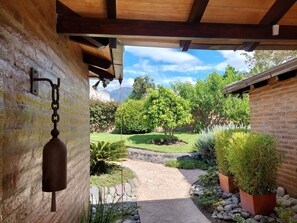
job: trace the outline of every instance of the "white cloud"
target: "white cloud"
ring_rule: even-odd
[[[219,51],[226,60],[214,66],[218,71],[224,71],[226,67],[228,64],[232,66],[236,69],[242,71],[248,71],[249,69],[248,65],[245,62],[245,56],[241,54],[245,51],[237,51],[225,50],[223,51]],[[251,54],[253,53],[249,53],[247,54]]]
[[[110,91],[112,90],[119,89],[120,87],[119,81],[117,80],[113,80],[106,88],[106,90]],[[132,87],[133,83],[134,83],[134,79],[132,78],[124,79],[126,78],[124,78],[121,85],[123,87]]]
[[[196,57],[186,52],[182,52],[178,50],[174,49],[162,48],[144,47],[140,47],[126,46],[124,50],[136,56],[143,58],[148,58],[152,60],[162,62],[176,64],[182,64],[186,63],[193,64],[201,64],[202,62]]]
[[[163,79],[162,83],[163,82],[165,84],[173,83],[178,81],[183,82],[188,82],[194,85],[196,82],[192,77],[176,76],[175,77]]]
[[[213,68],[210,66],[197,66],[188,64],[180,65],[174,64],[172,65],[164,65],[160,66],[160,70],[164,71],[168,71],[184,73],[188,73],[195,72],[203,70],[209,70]]]

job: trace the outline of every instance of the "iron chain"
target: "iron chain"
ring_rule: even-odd
[[[54,127],[51,133],[53,137],[57,137],[59,135],[59,131],[57,129],[57,123],[59,122],[60,118],[58,113],[57,112],[59,108],[59,86],[55,84],[54,84],[52,88],[52,102],[51,106],[53,110],[52,119],[53,124],[54,122]]]

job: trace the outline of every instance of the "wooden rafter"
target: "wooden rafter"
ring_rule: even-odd
[[[116,19],[116,0],[106,0],[107,12],[107,18],[110,19]],[[109,38],[109,44],[110,48],[116,48],[117,44],[117,42],[116,38]]]
[[[75,42],[86,45],[92,47],[98,48],[102,48],[106,47],[109,43],[109,39],[107,38],[102,38],[92,37],[94,38],[87,37],[73,36],[69,36],[69,39]]]
[[[83,53],[83,62],[87,64],[95,66],[100,68],[103,69],[107,70],[111,65],[112,64],[111,61],[110,61],[106,59],[95,56],[87,53]]]
[[[210,0],[194,0],[189,17],[188,18],[188,22],[196,23],[200,23],[202,17],[209,1]],[[180,46],[182,49],[182,51],[187,51],[189,48],[191,44],[191,40],[181,40],[180,42]]]
[[[273,25],[278,23],[280,19],[284,16],[291,7],[295,4],[297,0],[276,0],[272,6],[261,20],[259,23],[259,25]],[[252,51],[257,48],[257,46],[261,43],[259,42],[243,42],[243,49],[247,51]]]
[[[101,48],[102,48],[108,45],[107,38],[99,38],[87,37],[83,37],[69,36],[69,39],[76,42],[87,45],[92,47]],[[73,16],[80,17],[80,15],[62,3],[58,0],[56,2],[56,9],[59,16]]]
[[[95,74],[98,75],[99,79],[104,80],[102,79],[106,79],[113,80],[114,76],[110,73],[104,70],[97,68],[93,66],[89,66],[89,71],[90,71]]]
[[[204,23],[195,24],[191,23],[183,22],[159,21],[136,20],[118,19],[102,19],[86,18],[70,16],[59,16],[57,24],[57,32],[72,35],[86,36],[107,37],[112,37],[116,38],[121,36],[125,38],[138,37],[148,37],[192,40],[195,39],[227,39],[242,40],[246,42],[265,40],[297,40],[297,26],[280,25],[280,34],[277,36],[273,36],[272,33],[271,25],[232,24]]]

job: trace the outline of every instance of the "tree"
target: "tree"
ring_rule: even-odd
[[[172,89],[179,95],[190,102],[192,116],[196,125],[196,130],[199,132],[205,128],[220,124],[226,124],[231,122],[237,125],[249,125],[249,111],[248,96],[246,95],[241,99],[236,96],[229,95],[225,96],[221,93],[224,87],[229,84],[244,78],[244,75],[240,73],[231,66],[227,66],[224,74],[220,75],[215,72],[209,74],[205,80],[198,80],[195,86],[189,83],[184,83],[178,82],[172,85]]]
[[[142,100],[133,100],[129,99],[129,100],[121,104],[118,108],[116,112],[116,128],[119,132],[122,128],[122,133],[126,134],[145,133],[150,132],[152,129],[149,124],[145,121],[143,117],[144,115],[144,101]]]
[[[145,116],[146,120],[150,122],[153,127],[157,127],[161,126],[164,130],[165,136],[167,142],[171,142],[173,138],[175,128],[191,122],[192,118],[190,111],[191,110],[188,102],[182,98],[178,96],[172,91],[168,89],[158,85],[158,90],[149,90],[150,95],[146,98],[144,106],[146,111],[145,112]]]
[[[246,62],[249,66],[251,70],[249,71],[253,74],[256,74],[281,64],[297,57],[297,51],[295,50],[290,50],[264,51],[256,50],[251,54],[243,53],[243,54],[246,58]]]
[[[147,96],[148,90],[149,88],[155,89],[155,85],[152,78],[151,80],[148,75],[143,75],[145,76],[139,76],[135,78],[134,83],[132,87],[133,87],[133,91],[132,92],[128,98],[131,99],[135,100],[139,100],[143,99],[146,94]]]

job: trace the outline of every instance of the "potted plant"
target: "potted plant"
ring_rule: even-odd
[[[276,175],[277,169],[281,162],[281,155],[277,152],[275,139],[270,135],[254,133],[244,133],[234,133],[228,145],[227,159],[229,164],[229,169],[235,176],[237,184],[240,188],[241,206],[252,214],[268,215],[273,211],[276,205],[276,197],[275,193],[276,183]]]
[[[226,130],[217,132],[215,135],[215,150],[217,162],[217,164],[219,172],[219,176],[220,188],[225,192],[230,193],[234,193],[238,191],[238,187],[235,183],[233,174],[230,172],[229,168],[229,164],[227,158],[227,151],[229,142],[231,137],[233,133],[240,131],[241,130],[235,129],[229,129],[231,130]]]

